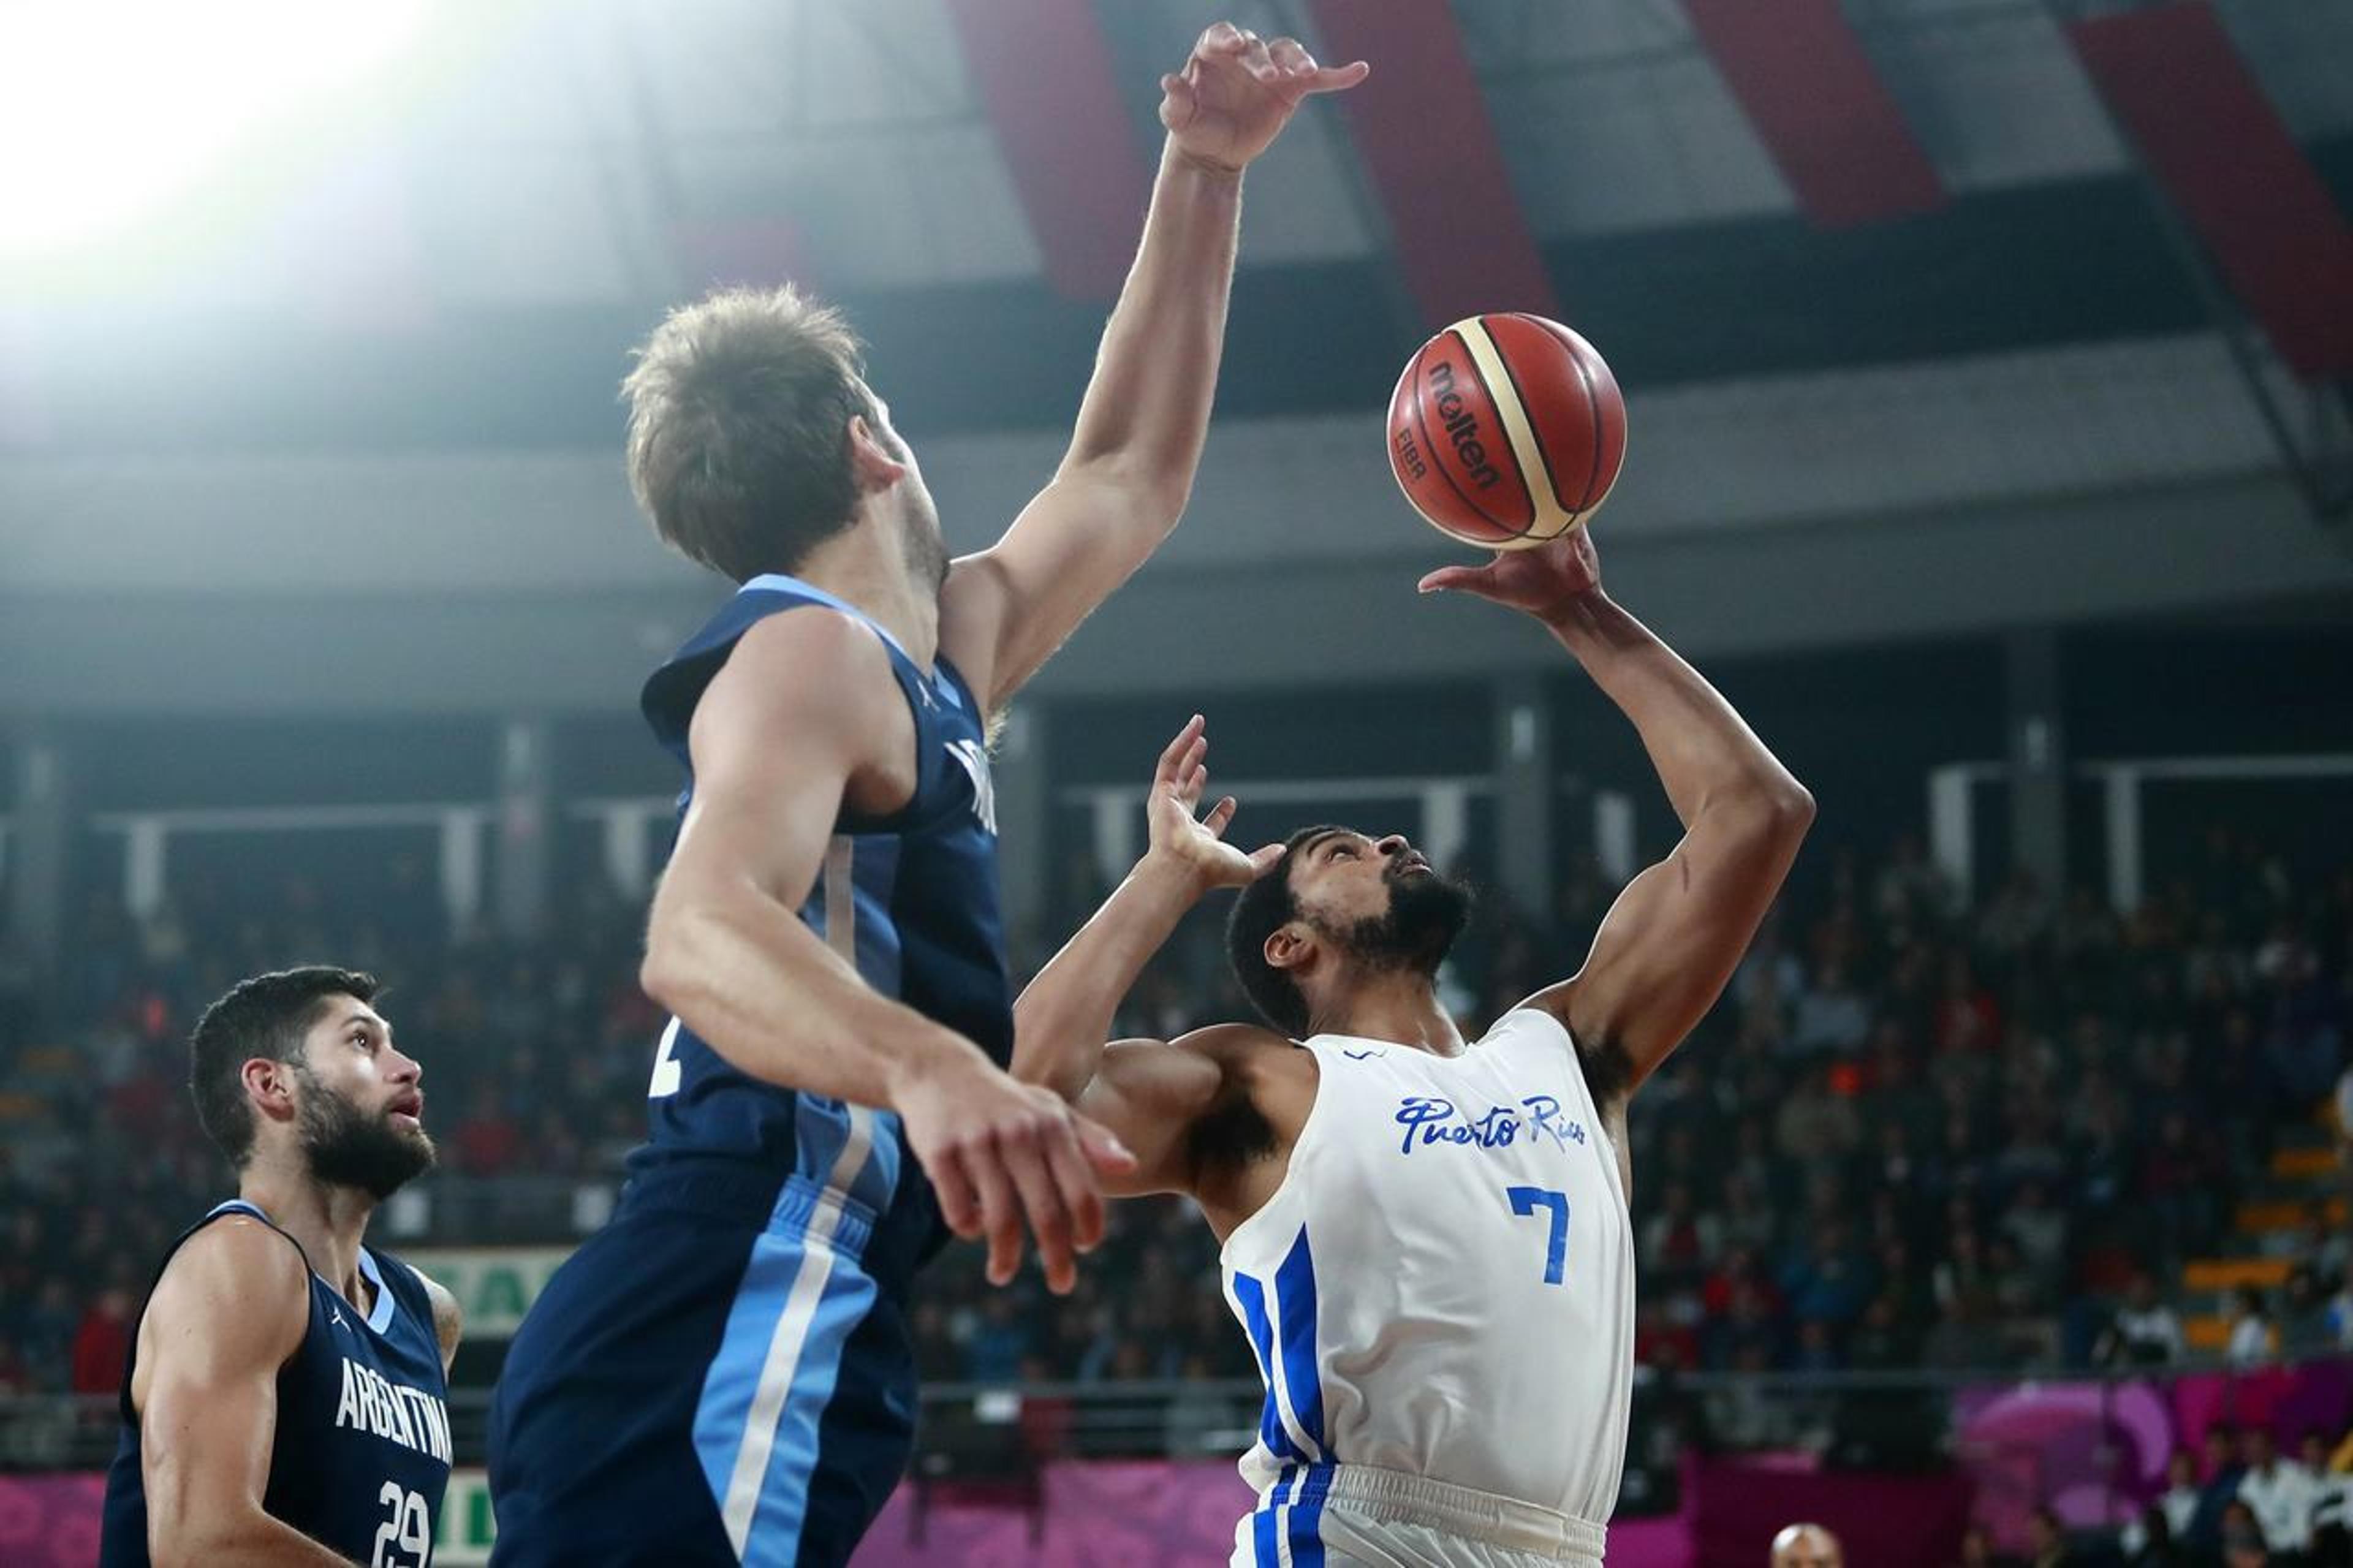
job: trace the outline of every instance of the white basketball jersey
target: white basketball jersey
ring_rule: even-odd
[[[1240,1468],[1262,1496],[1289,1466],[1338,1463],[1404,1471],[1606,1523],[1618,1494],[1629,1420],[1634,1324],[1634,1254],[1626,1193],[1567,1029],[1548,1014],[1525,1007],[1507,1014],[1472,1048],[1451,1059],[1385,1041],[1327,1035],[1308,1039],[1321,1074],[1315,1100],[1277,1194],[1230,1234],[1220,1255],[1228,1300],[1251,1339],[1268,1389],[1258,1440]]]

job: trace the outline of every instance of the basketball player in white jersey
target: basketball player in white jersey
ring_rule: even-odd
[[[1511,1009],[1477,1042],[1466,1042],[1434,994],[1433,975],[1469,915],[1469,892],[1443,879],[1402,837],[1314,827],[1249,856],[1221,842],[1233,800],[1194,820],[1206,781],[1203,722],[1197,717],[1164,753],[1150,799],[1151,851],[1018,1002],[1015,1074],[1051,1085],[1124,1141],[1140,1163],[1106,1190],[1189,1194],[1220,1238],[1226,1295],[1252,1342],[1269,1389],[1257,1442],[1241,1466],[1260,1501],[1236,1530],[1236,1565],[1599,1563],[1622,1469],[1632,1371],[1634,1262],[1624,1130],[1627,1100],[1715,1001],[1786,875],[1812,816],[1812,800],[1708,683],[1600,590],[1595,551],[1581,529],[1554,543],[1430,574],[1422,590],[1461,590],[1531,614],[1634,721],[1686,832],[1676,849],[1624,889],[1580,971]],[[1187,910],[1212,886],[1245,884],[1229,925],[1229,957],[1267,1025],[1218,1025],[1175,1039],[1103,1042],[1125,991]]]

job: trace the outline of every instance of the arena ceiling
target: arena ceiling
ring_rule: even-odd
[[[1215,9],[1193,0],[600,1],[446,12],[430,69],[363,114],[301,126],[185,195],[164,238],[132,228],[66,268],[7,270],[1,435],[18,449],[566,446],[608,439],[622,353],[666,304],[718,279],[798,279],[849,302],[905,421],[923,432],[1051,426],[1066,416],[1132,236],[1155,137],[1156,79]],[[1388,58],[1352,110],[1319,103],[1252,175],[1226,414],[1337,413],[1377,401],[1419,332],[1474,303],[1546,308],[1586,327],[1632,390],[2197,331],[2213,312],[2069,24],[2097,8],[2006,0],[1810,0],[1745,11],[1831,39],[1766,37],[1724,0],[1472,0],[1407,7],[1349,0],[1239,0],[1241,23]],[[2213,15],[2341,219],[2353,196],[2353,7],[2270,0],[2222,0]],[[1475,83],[1475,105],[1445,95],[1456,65]]]
[[[418,1],[430,30],[392,86],[326,97],[132,226],[72,251],[0,257],[0,707],[332,703],[362,690],[404,704],[624,701],[637,664],[699,614],[709,586],[654,550],[618,483],[617,385],[628,349],[670,305],[716,281],[802,280],[849,306],[900,424],[918,440],[956,543],[977,543],[1050,469],[1135,232],[1156,139],[1155,82],[1216,15],[1374,60],[1376,78],[1347,104],[1316,103],[1251,175],[1219,417],[1191,519],[1167,552],[1050,675],[1089,689],[1195,680],[1234,653],[1186,632],[1225,605],[1265,634],[1250,664],[1268,680],[1527,662],[1544,650],[1469,618],[1403,637],[1363,606],[1430,552],[1379,464],[1377,418],[1398,365],[1430,328],[1478,307],[1545,309],[1596,340],[1630,393],[1635,442],[1606,522],[1617,567],[1694,647],[1764,647],[2353,595],[2353,561],[2293,483],[2280,433],[2341,452],[2353,300],[2353,7],[2311,0],[1243,0],[1223,10],[1198,0],[627,0],[467,5]],[[187,658],[161,672],[106,629],[125,595]],[[303,658],[360,621],[375,663]],[[1268,585],[1268,565],[1314,565],[1307,587]]]

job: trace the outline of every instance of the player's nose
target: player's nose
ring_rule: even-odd
[[[1377,853],[1386,858],[1395,858],[1410,850],[1409,841],[1402,834],[1391,834],[1377,840],[1375,847]]]

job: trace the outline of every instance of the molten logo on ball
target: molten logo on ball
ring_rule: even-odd
[[[1533,548],[1585,524],[1610,493],[1624,458],[1626,419],[1623,398],[1608,364],[1582,336],[1556,321],[1519,312],[1493,312],[1461,320],[1427,340],[1405,365],[1391,393],[1388,419],[1389,465],[1410,504],[1440,531],[1464,543],[1497,550]]]
[[[1443,358],[1431,367],[1431,383],[1436,394],[1434,406],[1461,461],[1469,471],[1468,475],[1481,489],[1492,488],[1502,477],[1490,460],[1479,437],[1479,426],[1455,385],[1454,367]]]

